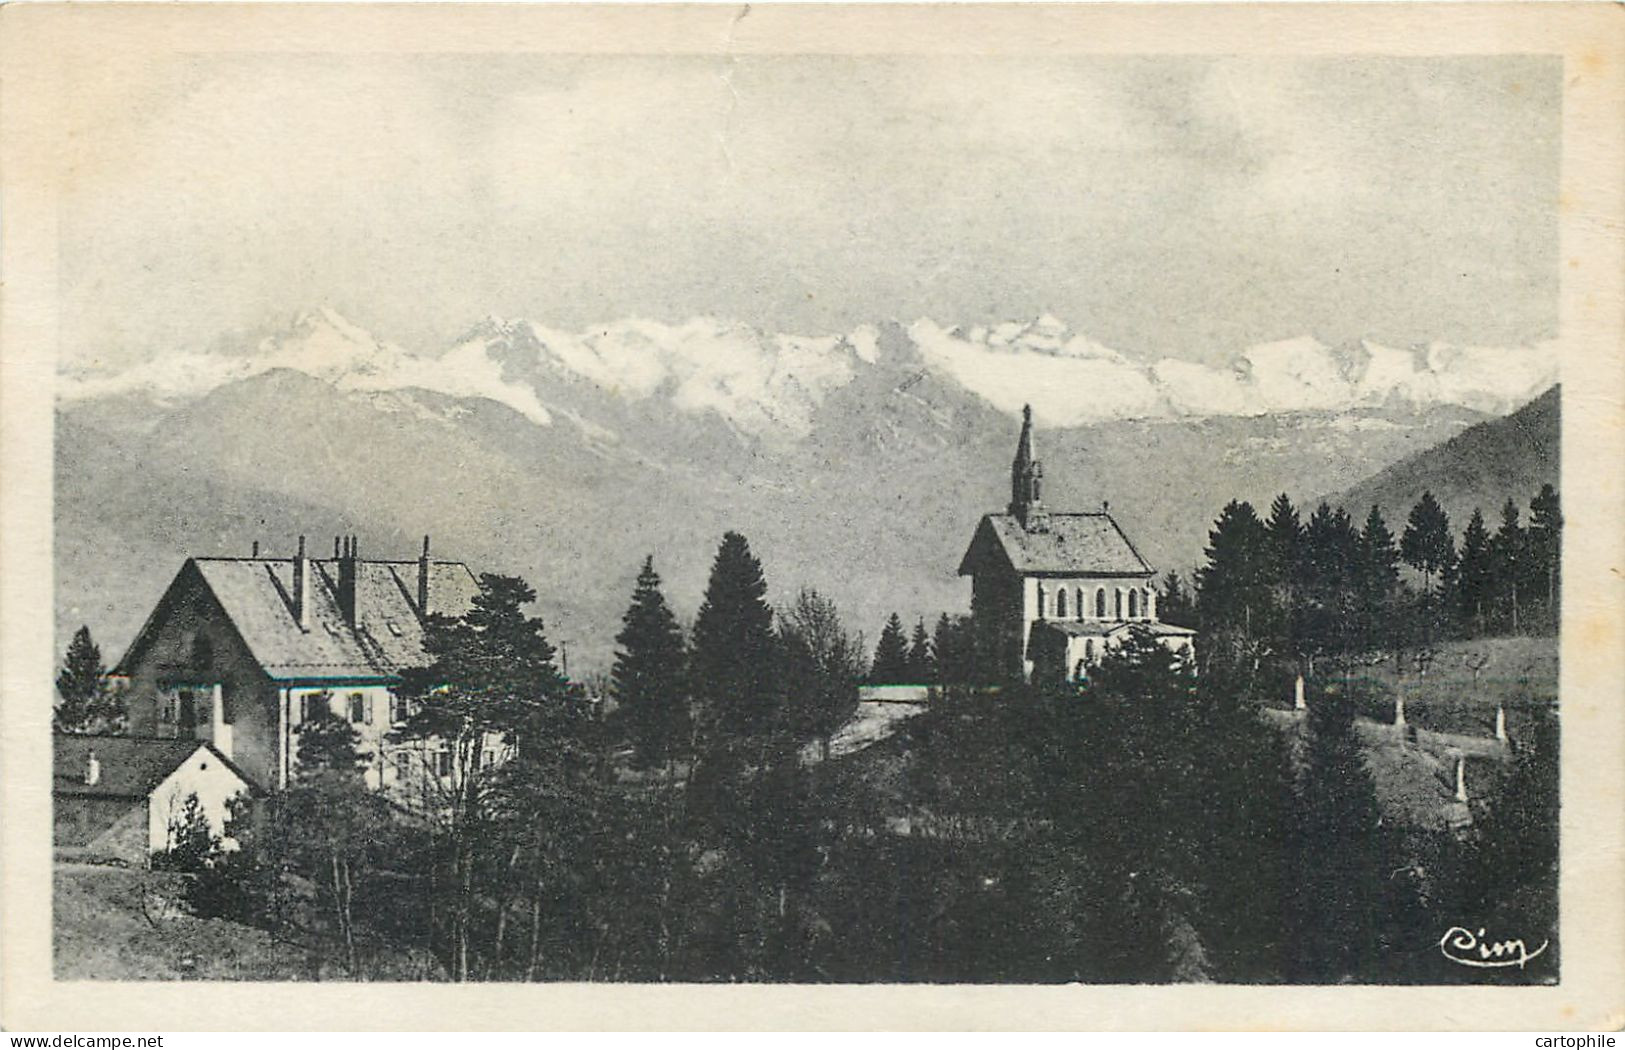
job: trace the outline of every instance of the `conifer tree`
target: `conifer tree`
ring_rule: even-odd
[[[1474,637],[1484,632],[1487,609],[1491,596],[1493,573],[1490,536],[1485,526],[1482,510],[1475,507],[1462,536],[1458,570],[1454,581],[1457,610],[1462,623]]]
[[[1490,559],[1497,610],[1496,620],[1516,634],[1523,628],[1523,606],[1529,595],[1524,581],[1528,573],[1528,537],[1520,523],[1518,506],[1508,497],[1502,508],[1500,526],[1490,542]]]
[[[908,668],[908,676],[910,684],[934,684],[937,680],[935,655],[932,649],[930,636],[922,619],[918,620],[912,634],[907,662]]]
[[[652,555],[647,557],[638,575],[630,606],[623,617],[623,627],[616,639],[618,647],[611,673],[612,687],[638,761],[644,765],[662,765],[680,751],[687,734],[687,716],[684,677],[686,654],[681,630],[661,591],[661,580],[653,565]]]
[[[1207,564],[1197,571],[1197,608],[1204,634],[1216,644],[1206,648],[1211,657],[1215,650],[1254,650],[1258,639],[1265,634],[1271,601],[1268,536],[1251,504],[1233,500],[1224,507],[1210,532],[1206,550]]]
[[[1454,570],[1456,555],[1448,517],[1430,491],[1426,490],[1411,511],[1400,544],[1400,552],[1405,562],[1424,576],[1423,602],[1424,640],[1430,642],[1435,632],[1434,582]]]
[[[804,587],[791,607],[780,615],[780,633],[786,667],[790,716],[799,740],[816,739],[827,745],[830,737],[848,719],[857,705],[857,685],[862,676],[864,659],[857,641],[847,634],[834,603],[815,590]]]
[[[1185,583],[1177,571],[1170,570],[1164,578],[1157,606],[1158,620],[1180,626],[1193,627],[1196,622],[1192,595],[1188,593]]]
[[[1310,699],[1305,752],[1297,788],[1297,811],[1290,822],[1287,907],[1290,953],[1286,976],[1289,981],[1331,983],[1344,979],[1371,975],[1378,953],[1386,874],[1393,869],[1373,782],[1354,728],[1355,706],[1349,695],[1330,690]]]
[[[513,753],[499,775],[509,783],[501,796],[508,805],[536,812],[542,800],[570,796],[580,780],[587,718],[585,701],[559,671],[541,619],[527,615],[525,607],[536,600],[535,590],[518,578],[485,573],[469,610],[459,618],[431,616],[423,643],[432,663],[403,675],[402,692],[417,708],[397,737],[433,744],[449,751],[449,771],[423,778],[427,811],[437,815],[441,849],[436,858],[437,901],[433,910],[443,927],[453,981],[469,979],[478,903],[486,888],[475,879],[481,853],[490,849],[492,782],[499,774],[484,763],[488,743],[501,742]],[[548,887],[534,883],[531,889],[540,902]]]
[[[1378,506],[1373,503],[1359,538],[1357,576],[1358,627],[1360,648],[1368,650],[1386,646],[1390,641],[1391,608],[1398,582],[1399,555],[1394,536],[1388,527]]]
[[[1558,625],[1560,610],[1562,515],[1559,495],[1552,485],[1547,482],[1530,502],[1530,523],[1528,531],[1529,553],[1533,574],[1539,577],[1536,583],[1544,588],[1545,617],[1549,628],[1555,630]]]
[[[1304,550],[1305,530],[1298,513],[1287,494],[1282,492],[1272,503],[1269,517],[1264,525],[1267,553],[1267,570],[1272,597],[1271,628],[1277,651],[1295,656],[1302,655],[1303,648],[1299,635],[1301,631],[1301,594],[1304,575]]]
[[[377,830],[388,822],[377,796],[368,791],[363,776],[368,756],[362,752],[360,738],[348,720],[335,715],[324,702],[317,718],[298,726],[297,760],[292,784],[273,804],[289,825],[283,840],[292,847],[292,862],[315,884],[334,939],[340,946],[348,973],[359,974],[359,954],[355,918],[356,888],[368,878],[369,858]]]
[[[64,663],[56,679],[56,687],[59,698],[53,713],[53,725],[58,731],[70,733],[99,733],[122,732],[124,713],[122,702],[108,687],[106,679],[107,672],[99,648],[94,641],[87,626],[82,625],[75,633],[66,652]]]
[[[767,586],[759,560],[752,554],[745,536],[729,531],[719,546],[693,632],[690,667],[692,694],[719,732],[751,735],[778,729],[782,691],[777,680],[777,658],[773,611],[766,601]]]
[[[1358,619],[1358,594],[1356,582],[1360,557],[1360,538],[1346,512],[1340,508],[1334,511],[1324,500],[1312,514],[1302,533],[1300,561],[1299,613],[1297,617],[1303,641],[1302,651],[1346,659]]]
[[[908,645],[900,617],[893,612],[884,626],[878,640],[869,679],[872,684],[904,684],[909,675]]]

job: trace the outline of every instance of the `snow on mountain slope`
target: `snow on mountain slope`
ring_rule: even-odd
[[[1333,349],[1308,336],[1247,347],[1225,367],[1178,359],[1137,357],[1099,344],[1052,316],[991,326],[945,327],[925,318],[905,327],[863,325],[844,335],[769,334],[737,322],[703,317],[673,324],[631,318],[571,333],[526,320],[486,319],[439,355],[415,353],[376,338],[328,309],[300,316],[289,329],[236,352],[188,352],[160,355],[122,373],[65,373],[59,395],[66,402],[140,393],[164,405],[277,369],[301,372],[348,392],[427,391],[459,398],[485,398],[510,407],[535,424],[548,426],[559,412],[585,426],[578,401],[585,395],[719,419],[738,436],[794,442],[812,434],[820,407],[830,395],[899,353],[1011,416],[1030,401],[1042,426],[1080,426],[1121,419],[1170,419],[1459,407],[1492,414],[1507,412],[1557,381],[1557,348],[1550,343],[1528,348],[1474,348],[1435,343],[1425,348],[1395,349],[1368,342]],[[902,333],[901,342],[881,339],[882,329]]]
[[[1350,349],[1328,347],[1308,336],[1252,346],[1236,357],[1228,369],[1168,357],[1148,363],[1070,332],[1063,323],[1048,315],[1029,325],[1013,324],[964,330],[921,319],[907,330],[927,361],[1008,414],[1030,401],[1041,424],[1076,427],[1117,419],[1160,419],[1315,412],[1338,413],[1385,407],[1416,409],[1445,405],[1496,414],[1508,411],[1557,381],[1557,349],[1551,343],[1529,348],[1470,348],[1433,344],[1424,351],[1395,350],[1367,342]]]
[[[421,389],[456,397],[484,398],[505,404],[538,425],[551,424],[551,415],[528,387],[505,380],[498,365],[477,347],[459,347],[438,358],[421,357],[377,338],[326,308],[298,316],[290,327],[260,341],[252,350],[243,352],[183,352],[157,356],[126,371],[110,373],[67,373],[60,378],[58,398],[66,403],[140,393],[163,405],[204,395],[225,385],[277,370],[297,371],[328,382],[346,392],[376,392]]]

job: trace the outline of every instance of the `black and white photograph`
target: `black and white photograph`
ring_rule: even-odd
[[[592,11],[512,13],[546,40],[476,47],[462,36],[368,47],[360,30],[224,42],[195,11],[198,46],[140,44],[57,65],[51,94],[49,324],[10,332],[33,345],[42,547],[11,537],[3,573],[37,577],[27,636],[49,681],[7,684],[8,739],[50,777],[29,787],[49,949],[26,964],[45,982],[406,983],[410,986],[672,985],[1565,987],[1573,937],[1619,927],[1564,919],[1620,886],[1617,827],[1589,839],[1581,806],[1619,795],[1618,491],[1618,340],[1574,308],[1573,95],[1587,68],[1560,48],[1091,48],[1085,12],[784,11],[768,5],[640,12],[696,28],[702,46],[572,37]],[[972,22],[1031,21],[1027,51]],[[1615,749],[1576,765],[1586,737]]]

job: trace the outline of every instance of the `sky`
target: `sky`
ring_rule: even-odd
[[[231,54],[183,57],[132,84],[83,77],[66,92],[59,217],[62,364],[118,368],[328,306],[383,338],[410,348],[445,347],[484,316],[522,317],[570,331],[633,317],[674,324],[696,316],[728,318],[772,332],[827,334],[890,319],[968,326],[1051,315],[1102,344],[1138,355],[1219,364],[1252,345],[1309,335],[1330,346],[1364,338],[1388,345],[1530,346],[1557,335],[1560,59],[1536,57],[1388,58],[673,56]]]

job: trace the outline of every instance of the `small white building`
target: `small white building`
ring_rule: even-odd
[[[253,792],[248,777],[212,744],[195,740],[55,734],[53,741],[53,838],[55,847],[64,854],[145,864],[152,855],[173,845],[173,829],[181,818],[189,798],[195,796],[213,834],[224,839],[231,799]]]

